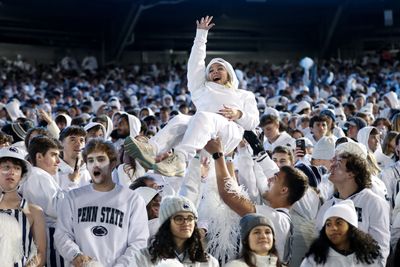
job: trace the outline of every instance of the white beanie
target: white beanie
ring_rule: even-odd
[[[331,217],[338,217],[343,219],[350,224],[351,224],[356,227],[358,227],[358,219],[354,204],[352,200],[347,199],[337,203],[329,208],[325,213],[323,219],[324,225],[326,221],[326,220],[330,218]]]
[[[136,192],[143,198],[147,206],[150,202],[158,193],[158,191],[152,188],[145,186],[143,187],[139,187],[134,190]]]
[[[338,145],[335,150],[335,154],[339,154],[347,152],[348,153],[357,155],[364,159],[366,159],[368,154],[367,149],[363,144],[352,141],[348,142],[346,142]]]
[[[159,213],[159,217],[160,225],[161,225],[170,218],[170,217],[179,212],[192,212],[196,218],[198,215],[197,210],[194,204],[188,199],[182,196],[167,196],[165,197],[164,197],[161,203]]]
[[[332,137],[324,136],[314,145],[312,156],[313,159],[330,160],[334,157],[335,153],[335,141]]]

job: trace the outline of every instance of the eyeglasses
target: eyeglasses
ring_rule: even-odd
[[[189,216],[185,218],[185,217],[181,215],[177,215],[172,218],[174,222],[178,225],[181,225],[185,223],[185,222],[190,223],[194,222],[192,221],[197,221],[197,217],[193,216]]]

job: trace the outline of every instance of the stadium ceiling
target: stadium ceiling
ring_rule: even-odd
[[[364,42],[364,47],[376,50],[380,46],[395,42],[400,43],[400,1],[396,0],[201,0],[89,0],[38,0],[32,1],[20,0],[0,1],[0,42],[73,48],[101,49],[105,51],[109,60],[118,59],[124,50],[140,51],[159,50],[188,51],[193,41],[195,26],[195,19],[205,15],[213,15],[216,26],[210,33],[209,49],[219,51],[259,51],[282,48],[289,49],[307,48],[318,49],[321,55],[327,55],[337,47],[347,43]],[[384,26],[384,10],[392,10],[393,24],[389,26]]]

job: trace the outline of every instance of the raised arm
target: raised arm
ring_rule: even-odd
[[[240,196],[238,192],[235,192],[235,188],[238,190],[239,186],[236,180],[230,176],[230,175],[223,156],[222,156],[215,160],[215,169],[216,173],[218,190],[221,198],[229,207],[239,215],[243,216],[249,213],[253,213],[256,211],[255,206],[250,200],[242,196]],[[211,155],[217,152],[223,152],[221,142],[219,138],[209,141],[205,148]]]
[[[215,24],[211,22],[213,18],[212,16],[206,16],[196,21],[197,27],[196,36],[192,48],[188,62],[188,69],[187,73],[188,83],[188,88],[191,93],[193,93],[202,86],[205,82],[205,68],[206,46],[208,30],[212,28]]]

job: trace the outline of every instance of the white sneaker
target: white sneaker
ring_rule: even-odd
[[[131,137],[127,137],[124,142],[124,149],[128,154],[130,156],[138,160],[144,168],[149,169],[153,169],[153,165],[155,164],[156,153],[153,146],[150,144],[146,142],[140,141],[136,139]]]
[[[186,162],[179,157],[178,155],[174,154],[172,154],[172,155],[160,162],[155,164],[154,166],[154,170],[161,174],[165,176],[173,177],[174,176],[179,177],[183,177],[185,172],[186,166]]]

